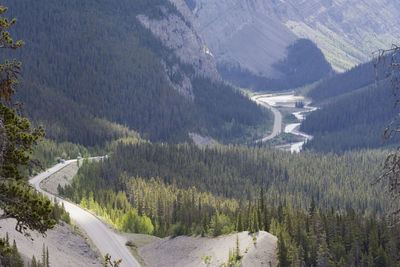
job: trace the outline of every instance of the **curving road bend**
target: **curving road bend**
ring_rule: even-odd
[[[76,160],[69,160],[64,163],[58,164],[44,172],[32,178],[29,182],[33,186],[40,192],[52,199],[56,198],[60,203],[64,203],[65,208],[70,214],[71,219],[84,231],[103,256],[108,253],[112,256],[112,260],[122,259],[121,267],[139,267],[140,265],[130,252],[121,239],[99,219],[89,212],[70,202],[57,197],[45,191],[40,188],[40,182],[63,168],[69,164],[76,162]]]
[[[277,109],[273,107],[266,102],[262,101],[262,95],[252,96],[251,98],[253,101],[262,106],[269,109],[273,112],[274,118],[274,123],[273,127],[272,132],[262,138],[255,141],[256,143],[265,142],[271,139],[272,139],[281,133],[282,125],[282,116],[281,112]]]

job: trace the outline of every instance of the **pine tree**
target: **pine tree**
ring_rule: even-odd
[[[6,246],[9,246],[9,235],[7,231],[6,233],[5,242]]]
[[[213,234],[214,236],[218,236],[221,235],[222,231],[222,227],[220,223],[220,219],[219,218],[220,216],[218,211],[216,211],[215,215],[214,215],[212,223],[213,225],[212,224],[213,230]]]
[[[322,238],[322,241],[319,247],[317,254],[317,266],[322,267],[326,267],[330,266],[329,257],[330,259],[329,250],[327,244],[324,238]]]
[[[252,220],[252,224],[253,224],[251,228],[251,232],[254,233],[259,231],[258,218],[258,213],[256,208],[253,209]]]
[[[46,258],[45,267],[50,267],[49,255],[48,246],[46,249]]]
[[[235,257],[237,261],[240,261],[242,257],[240,251],[239,238],[237,234],[236,236],[236,246],[235,253]]]
[[[265,208],[264,191],[262,186],[260,189],[258,203],[258,215],[257,213],[258,219],[258,225],[261,230],[265,230],[266,228],[264,222],[265,221],[264,218]]]
[[[31,267],[39,267],[36,260],[35,256],[33,254],[31,262]]]
[[[239,210],[237,218],[237,223],[236,228],[238,232],[242,232],[243,231],[243,227],[242,216],[241,212]]]
[[[21,170],[21,166],[29,166],[31,162],[30,155],[33,151],[33,147],[42,136],[44,136],[44,132],[42,128],[32,129],[29,120],[18,115],[17,111],[9,107],[9,103],[11,96],[16,92],[14,87],[18,82],[18,75],[22,64],[15,59],[11,61],[6,60],[4,64],[0,66],[0,209],[2,212],[0,219],[15,218],[17,221],[15,229],[22,233],[27,229],[36,230],[43,234],[48,229],[54,227],[55,221],[50,218],[51,208],[51,204],[48,199],[38,194],[29,186],[23,180],[23,176]],[[24,45],[22,41],[14,42],[7,29],[15,23],[16,19],[9,20],[1,16],[7,11],[6,7],[0,6],[0,48],[11,49],[17,49]]]
[[[289,254],[288,249],[283,238],[283,237],[282,233],[280,233],[278,241],[278,258],[279,262],[278,267],[287,267],[291,266],[291,261],[289,257]]]
[[[311,218],[315,215],[316,209],[316,205],[314,196],[312,196],[312,199],[309,211],[309,215]]]
[[[17,241],[13,240],[13,244],[11,250],[10,262],[10,266],[17,267],[22,267],[23,265],[23,261],[20,254],[19,253],[17,247],[16,242]]]
[[[42,251],[42,262],[41,262],[44,267],[46,267],[46,250],[45,245],[43,242]]]

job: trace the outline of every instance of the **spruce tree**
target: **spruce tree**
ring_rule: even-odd
[[[42,265],[45,267],[46,267],[46,250],[45,245],[43,242],[42,249]]]
[[[34,255],[32,257],[31,263],[31,267],[38,267],[38,264]]]
[[[20,116],[16,110],[10,107],[11,96],[15,93],[15,86],[18,82],[18,78],[21,66],[21,63],[15,59],[11,61],[6,60],[3,65],[0,65],[0,211],[1,209],[0,219],[15,218],[17,221],[15,229],[23,234],[27,229],[36,230],[43,234],[48,229],[54,227],[55,221],[50,218],[51,208],[51,201],[41,195],[36,193],[24,180],[21,171],[21,167],[28,166],[32,163],[30,159],[34,146],[41,137],[45,135],[42,128],[32,129],[29,120]],[[2,16],[8,9],[0,5],[0,48],[7,49],[17,49],[24,45],[22,41],[13,41],[7,29],[16,23],[16,19],[10,20]]]
[[[237,218],[237,223],[236,228],[238,232],[242,232],[243,231],[243,227],[242,216],[241,212],[239,210]]]
[[[291,265],[291,261],[289,257],[289,254],[288,249],[283,238],[283,237],[282,233],[279,234],[278,245],[278,258],[279,262],[278,267],[288,267]]]

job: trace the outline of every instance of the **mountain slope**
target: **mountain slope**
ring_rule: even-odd
[[[393,107],[395,99],[388,85],[377,88],[373,84],[355,92],[339,97],[308,116],[301,126],[301,130],[313,135],[315,138],[307,143],[305,147],[324,152],[341,152],[354,149],[377,148],[383,145],[392,145],[399,142],[399,138],[392,139],[388,142],[384,143],[382,138],[383,132],[387,126],[395,116],[396,111]]]
[[[365,87],[374,83],[376,77],[373,62],[368,62],[357,66],[343,73],[329,78],[324,80],[316,87],[306,94],[313,99],[313,102],[326,102],[335,97],[349,93],[361,88]]]
[[[286,50],[287,56],[283,59],[273,64],[273,68],[281,74],[273,78],[267,78],[263,76],[255,74],[243,68],[239,65],[233,65],[228,64],[224,65],[218,65],[219,72],[223,78],[240,87],[252,89],[258,91],[275,91],[295,88],[298,87],[315,82],[333,73],[332,69],[322,53],[314,43],[307,39],[298,39],[293,44],[288,46]]]
[[[250,0],[246,1],[234,0],[222,0],[217,2],[210,0],[192,0],[187,1],[193,12],[202,34],[219,62],[240,63],[241,67],[261,76],[273,76],[277,73],[271,68],[272,64],[285,58],[285,48],[298,38],[304,38],[312,40],[323,52],[326,58],[336,70],[343,71],[370,59],[373,52],[381,48],[386,48],[399,41],[400,31],[397,26],[400,21],[400,8],[395,1],[381,0],[362,1],[358,0],[328,0],[324,1],[316,0],[275,0],[271,1],[261,0]],[[252,59],[256,56],[257,60]]]
[[[20,59],[23,63],[22,82],[18,89],[18,99],[25,103],[25,111],[37,123],[42,122],[46,127],[49,137],[61,141],[70,141],[92,146],[129,134],[129,128],[138,131],[146,139],[175,142],[189,140],[188,132],[197,132],[227,141],[234,135],[246,135],[247,128],[256,128],[268,121],[268,114],[230,87],[221,84],[215,70],[214,75],[201,72],[201,68],[193,62],[186,62],[173,47],[167,46],[140,23],[137,16],[142,15],[153,21],[174,18],[177,26],[185,22],[184,35],[190,28],[190,24],[174,5],[168,2],[157,0],[145,1],[139,0],[110,2],[105,0],[95,1],[69,1],[68,5],[48,0],[40,0],[28,5],[25,1],[19,0],[8,3],[10,17],[18,17],[18,22],[12,32],[13,36],[24,40],[26,44],[10,56]],[[214,123],[209,120],[209,111],[195,101],[195,82],[202,80],[202,88],[212,93],[210,101],[214,106],[224,108],[224,110],[214,109]],[[203,60],[205,67],[212,65],[212,58],[202,51],[203,55],[196,57]],[[220,99],[217,95],[224,95],[224,107]],[[181,46],[192,45],[184,41]],[[236,127],[229,126],[233,120]],[[197,42],[201,47],[201,40]]]
[[[385,142],[382,138],[384,130],[395,117],[397,110],[394,108],[395,98],[388,82],[384,81],[375,82],[375,75],[372,61],[358,66],[342,74],[339,74],[323,81],[307,95],[313,99],[314,104],[320,105],[321,108],[307,116],[305,121],[301,124],[301,130],[314,136],[314,138],[306,144],[306,147],[319,151],[328,152],[342,152],[348,150],[356,149],[375,148],[390,145],[397,144],[400,140],[399,138],[394,138]],[[380,75],[380,77],[385,77],[385,75]]]

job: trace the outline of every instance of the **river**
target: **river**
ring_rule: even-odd
[[[281,131],[282,125],[282,116],[281,111],[282,109],[291,110],[293,115],[300,121],[296,123],[292,123],[285,125],[284,130],[285,133],[290,133],[299,136],[303,141],[298,142],[283,144],[276,146],[277,148],[293,152],[300,152],[305,142],[310,140],[314,137],[300,131],[299,130],[301,123],[309,113],[316,110],[317,108],[310,106],[311,101],[302,96],[298,96],[291,92],[292,93],[276,94],[265,94],[253,96],[252,100],[259,104],[272,110],[274,114],[274,125],[272,133],[267,133],[265,137],[258,140],[255,142],[264,142],[273,138],[278,135]],[[304,103],[304,107],[300,108],[296,108],[296,102],[300,102]],[[277,116],[276,112],[281,113]],[[279,130],[274,128],[279,127]]]

